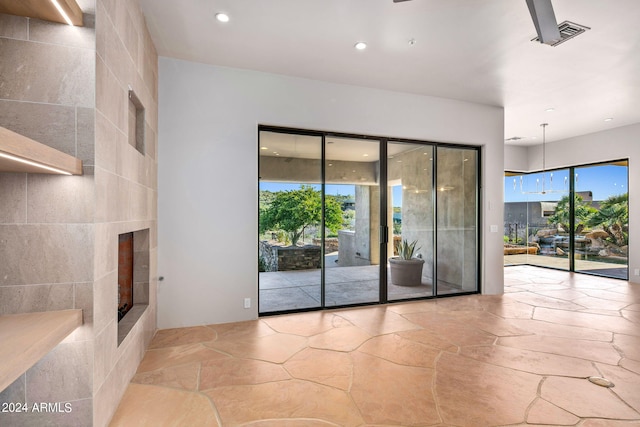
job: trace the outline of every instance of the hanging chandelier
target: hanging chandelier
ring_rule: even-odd
[[[552,193],[566,193],[567,191],[568,177],[564,176],[564,184],[563,189],[553,190],[553,172],[549,172],[548,183],[548,187],[546,184],[547,181],[546,176],[546,130],[548,123],[542,123],[541,126],[543,130],[542,155],[542,178],[536,178],[536,187],[535,191],[524,191],[523,175],[520,176],[520,190],[522,194],[540,194],[542,195]],[[514,191],[516,190],[517,186],[516,178],[514,178],[513,183]]]

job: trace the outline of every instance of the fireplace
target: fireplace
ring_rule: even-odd
[[[119,234],[118,249],[118,322],[120,322],[133,306],[133,294],[134,290],[133,286],[134,276],[134,250],[133,246],[134,238],[134,232]]]
[[[118,344],[121,343],[148,306],[149,298],[149,265],[150,261],[149,246],[149,229],[118,234],[118,287],[117,294]]]

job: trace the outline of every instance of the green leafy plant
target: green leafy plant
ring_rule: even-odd
[[[274,193],[269,203],[265,202],[260,210],[259,228],[261,233],[270,230],[281,230],[287,233],[291,245],[296,245],[306,228],[320,224],[322,220],[322,208],[321,193],[310,186],[302,185],[299,190],[282,191]],[[325,196],[324,222],[327,229],[335,233],[342,226],[342,213],[340,205],[333,196]]]
[[[395,249],[398,254],[399,258],[405,260],[409,260],[413,258],[414,252],[420,249],[420,247],[416,248],[417,239],[410,243],[405,239],[401,241],[397,241]]]

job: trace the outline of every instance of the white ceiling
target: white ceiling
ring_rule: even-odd
[[[537,35],[524,0],[416,0],[399,3],[383,0],[140,0],[159,55],[224,66],[250,69],[333,82],[470,101],[505,107],[505,138],[526,137],[514,145],[531,145],[541,143],[541,123],[548,122],[547,142],[640,122],[640,0],[553,0],[557,23],[567,20],[590,27],[589,31],[556,47],[529,41]],[[229,14],[231,21],[223,24],[213,18],[218,11]],[[356,52],[353,45],[358,41],[367,41],[368,49]],[[413,47],[407,42],[411,39],[417,40]]]

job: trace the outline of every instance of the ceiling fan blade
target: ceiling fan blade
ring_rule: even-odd
[[[551,45],[561,39],[551,0],[526,0],[530,13],[540,41],[542,43]]]

